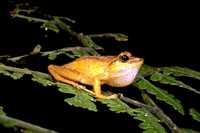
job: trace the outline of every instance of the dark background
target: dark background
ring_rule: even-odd
[[[116,42],[111,39],[103,39],[103,41],[96,40],[105,48],[104,54],[117,54],[122,51],[126,50],[130,51],[136,55],[145,59],[146,64],[154,66],[174,66],[176,65],[189,67],[200,71],[199,52],[198,44],[200,44],[199,37],[199,26],[198,13],[195,4],[183,3],[126,3],[122,1],[110,3],[101,1],[101,2],[84,3],[79,1],[68,2],[66,3],[61,1],[35,2],[29,1],[31,4],[39,7],[39,12],[53,15],[66,16],[76,20],[78,22],[73,25],[74,30],[88,34],[93,33],[118,32],[129,35],[129,41],[125,43]],[[107,111],[105,106],[101,105],[98,106],[101,110],[97,113],[70,106],[63,102],[65,95],[60,93],[53,87],[46,88],[37,83],[31,81],[31,77],[26,76],[20,80],[14,81],[8,77],[0,76],[1,85],[0,94],[0,101],[8,115],[52,129],[62,132],[66,132],[69,130],[77,131],[81,129],[82,132],[111,132],[113,131],[140,132],[137,127],[139,122],[124,114],[117,114]],[[0,54],[12,54],[13,56],[25,54],[31,51],[34,46],[39,43],[43,45],[43,50],[52,50],[55,48],[67,47],[67,40],[64,34],[56,34],[51,32],[47,32],[39,28],[39,24],[30,23],[25,20],[11,18],[9,12],[13,9],[14,1],[5,4],[1,23],[1,37]],[[52,63],[56,63],[60,64],[65,63],[67,59],[61,57],[56,61],[49,61],[45,58],[33,57],[25,59],[23,63],[17,66],[32,68],[30,69],[46,72],[48,64]],[[184,118],[170,107],[160,102],[158,103],[166,112],[179,126],[198,129],[198,123],[193,121],[187,116]],[[200,110],[198,101],[200,100],[199,96],[185,90],[174,88],[177,90],[168,90],[183,101],[183,105],[187,108],[194,107]],[[198,88],[200,82],[193,80],[183,79],[192,86]],[[126,93],[132,93],[137,98],[139,94],[136,89],[135,91],[127,89]]]

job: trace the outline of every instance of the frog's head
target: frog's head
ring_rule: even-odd
[[[127,85],[131,84],[134,80],[140,68],[143,63],[143,60],[144,59],[133,56],[132,56],[130,52],[129,52],[126,51],[121,53],[115,58],[116,59],[112,61],[109,66],[109,70],[110,80],[106,83],[112,86],[119,87],[127,86]]]

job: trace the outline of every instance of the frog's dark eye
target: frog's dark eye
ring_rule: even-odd
[[[120,55],[119,57],[120,61],[125,62],[129,60],[129,57],[126,55]]]

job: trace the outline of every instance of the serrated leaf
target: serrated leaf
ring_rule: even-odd
[[[40,77],[36,75],[33,75],[32,80],[33,81],[35,81],[43,85],[44,86],[50,86],[55,84],[51,81]]]
[[[23,73],[15,72],[11,74],[11,77],[15,80],[22,78],[24,74]]]
[[[144,77],[146,76],[144,75],[150,75],[148,74],[154,73],[155,69],[154,71],[154,68],[145,64],[144,63],[140,69],[139,74],[140,75]]]
[[[156,72],[157,73],[152,74],[150,79],[153,81],[159,81],[160,83],[172,85],[179,86],[179,87],[187,89],[194,92],[198,94],[200,94],[200,92],[196,90],[188,85],[187,85],[181,81],[180,81],[169,75],[167,75]]]
[[[14,80],[21,79],[19,78],[23,77],[24,74],[22,73],[17,72],[11,73],[7,71],[3,70],[0,70],[0,74],[1,73],[6,76],[8,76],[14,79]]]
[[[170,75],[168,74],[173,74],[175,76],[184,76],[194,78],[200,80],[200,72],[193,70],[189,68],[175,66],[173,67],[163,67],[161,70],[167,74]]]
[[[75,58],[76,57],[72,54],[64,52],[66,53],[63,53],[67,56],[71,58]]]
[[[176,110],[180,113],[183,114],[184,114],[183,106],[182,106],[180,101],[177,99],[176,99],[174,95],[168,93],[168,92],[157,87],[148,81],[146,80],[141,80],[135,83],[138,88],[145,90],[151,94],[155,95],[157,99],[165,102],[170,105]]]
[[[56,24],[57,25],[62,29],[70,33],[74,31],[71,31],[71,26],[68,25],[59,18],[60,17],[54,16],[53,18],[55,19],[53,20]]]
[[[58,90],[63,93],[74,94],[78,93],[75,91],[77,91],[76,88],[72,87],[72,86],[67,84],[63,84],[59,83],[59,85],[56,85],[60,88]]]
[[[89,54],[87,51],[78,49],[77,50],[73,50],[72,52],[74,56],[78,57],[90,55]]]
[[[120,33],[114,33],[116,34],[112,34],[112,35],[116,41],[128,41],[128,36],[124,34]]]
[[[134,109],[134,114],[135,114],[134,118],[143,122],[143,124],[142,122],[139,126],[140,128],[146,130],[142,132],[145,133],[167,133],[165,129],[161,126],[159,122],[161,121],[158,119],[153,115],[145,109],[141,108],[137,108],[139,109]]]
[[[118,99],[101,99],[97,101],[101,101],[100,102],[107,105],[111,111],[118,113],[127,113],[132,116],[134,116],[134,118],[143,122],[143,123],[140,124],[139,127],[145,130],[144,133],[166,133],[165,129],[159,124],[160,121],[154,116],[150,113],[144,109],[140,108],[141,109],[134,109],[130,108],[127,104]]]
[[[97,109],[95,103],[94,105],[94,101],[95,101],[93,97],[92,97],[86,93],[84,92],[82,92],[80,93],[75,96],[71,98],[66,98],[65,101],[66,102],[70,105],[72,105],[76,107],[79,107],[90,110],[91,111],[95,111],[96,113]]]
[[[2,125],[7,128],[15,127],[16,123],[16,122],[11,120],[5,115],[0,115],[1,119],[0,117],[0,125]]]
[[[48,57],[49,60],[55,60],[57,56],[57,53],[55,52],[53,52],[49,54]]]
[[[48,21],[43,23],[41,26],[41,28],[46,29],[44,30],[49,30],[53,31],[57,33],[60,31],[58,27],[56,25],[54,21],[52,20],[53,21]]]
[[[0,70],[0,73],[6,76],[10,76],[11,74],[11,73],[5,70]]]
[[[192,117],[193,119],[199,122],[200,122],[200,113],[196,110],[194,108],[190,108],[192,109],[189,109],[189,113]]]
[[[131,108],[125,103],[118,99],[99,99],[101,100],[97,100],[104,104],[105,104],[109,107],[109,111],[110,110],[117,113],[125,113],[125,112],[131,115],[133,115],[133,109]]]
[[[101,48],[101,47],[96,44],[91,38],[92,37],[86,36],[88,35],[79,34],[79,38],[82,43],[85,47],[94,48],[96,49]]]

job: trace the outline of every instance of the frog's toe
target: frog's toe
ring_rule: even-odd
[[[114,99],[118,98],[118,95],[116,94],[114,94],[109,96],[101,95],[96,96],[97,98],[104,99]]]
[[[118,98],[118,95],[117,94],[113,94],[109,96],[108,95],[106,99],[114,99]]]

